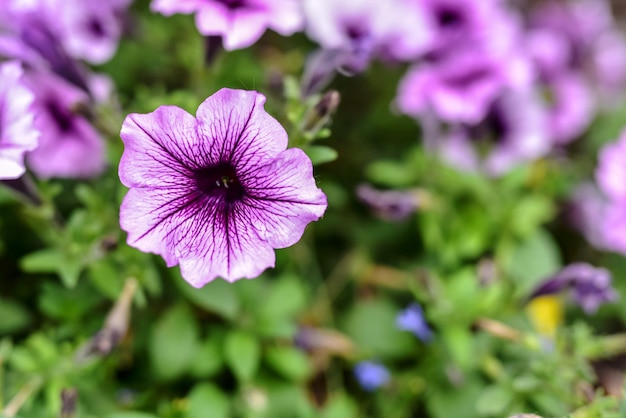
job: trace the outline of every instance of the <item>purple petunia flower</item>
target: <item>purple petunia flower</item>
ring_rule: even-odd
[[[579,262],[568,265],[555,275],[541,283],[532,293],[530,298],[557,293],[570,288],[573,301],[580,306],[588,314],[594,314],[602,304],[616,300],[619,296],[613,288],[611,283],[612,279],[611,273],[607,270],[603,268],[597,268],[585,263]]]
[[[393,61],[404,61],[414,59],[425,51],[431,41],[431,34],[426,25],[421,8],[417,2],[409,0],[393,0],[386,2],[371,0],[354,0],[347,2],[339,2],[332,0],[305,0],[303,4],[307,21],[307,33],[310,38],[319,43],[323,49],[340,52],[341,59],[340,66],[349,73],[356,73],[364,70],[373,58],[380,58]]]
[[[30,109],[34,98],[32,92],[22,83],[22,68],[18,62],[7,62],[0,65],[0,179],[15,179],[19,177],[25,172],[24,161],[24,154],[35,149],[38,143],[39,132],[34,125],[34,112]]]
[[[541,157],[547,154],[551,148],[548,132],[545,110],[539,98],[533,91],[509,91],[505,92],[493,102],[484,119],[477,124],[462,124],[451,127],[447,131],[428,118],[424,118],[425,138],[428,147],[432,149],[451,165],[463,170],[484,172],[489,175],[496,176],[502,175],[521,164]]]
[[[550,94],[551,98],[547,108],[548,122],[550,126],[550,134],[555,143],[560,144],[568,143],[582,134],[592,121],[595,113],[595,99],[586,81],[577,73],[564,73],[559,76],[547,82],[546,87]]]
[[[94,63],[101,63],[109,59],[116,49],[121,29],[124,8],[128,6],[129,0],[106,0],[95,2],[87,2],[80,0],[34,0],[24,1],[8,0],[0,10],[0,55],[23,61],[28,67],[41,72],[53,72],[96,98],[97,94],[92,83],[93,77],[88,69],[74,58],[81,58]]]
[[[596,170],[596,180],[598,185],[606,197],[610,200],[616,202],[626,202],[626,129],[617,141],[606,145],[602,149],[599,154],[598,161],[598,166]]]
[[[420,0],[423,6],[424,14],[428,27],[432,30],[434,37],[430,52],[435,55],[446,54],[458,48],[474,47],[478,44],[482,45],[489,44],[494,46],[502,40],[503,36],[502,30],[509,24],[502,25],[503,20],[508,18],[507,10],[502,8],[499,0],[468,1],[464,0]],[[498,36],[492,35],[498,32]]]
[[[408,331],[412,333],[423,342],[429,342],[432,338],[432,332],[424,317],[422,307],[417,303],[412,303],[404,310],[399,313],[396,318],[396,327],[401,330]]]
[[[41,135],[37,149],[28,154],[27,159],[28,166],[40,178],[60,177],[65,178],[86,178],[99,175],[105,168],[104,144],[99,134],[83,114],[78,113],[80,108],[85,106],[90,100],[85,92],[52,73],[34,71],[28,73],[25,78],[25,82],[35,94],[33,109],[37,116],[35,122],[40,131]]]
[[[186,14],[195,13],[196,19],[196,26],[201,34],[212,36],[216,35],[222,36],[224,48],[230,50],[245,48],[255,43],[269,27],[284,36],[290,35],[303,29],[304,22],[300,5],[298,0],[153,0],[151,6],[152,10],[168,16],[178,13]]]
[[[552,81],[564,74],[578,73],[586,79],[600,97],[598,104],[614,103],[626,85],[626,40],[613,19],[609,2],[602,0],[582,0],[567,2],[550,0],[538,3],[531,10],[529,19],[531,48],[536,56],[538,51],[542,51],[538,63],[542,78]]]
[[[468,49],[449,55],[442,59],[426,62],[411,69],[400,83],[396,102],[400,112],[416,117],[431,114],[444,121],[474,124],[483,119],[495,99],[507,88],[526,88],[531,82],[529,63],[520,56],[511,55],[505,59],[499,55],[493,55],[478,49],[472,50]]]
[[[584,234],[589,242],[598,248],[626,254],[626,133],[625,129],[617,141],[604,146],[600,152],[595,174],[597,189],[590,185],[579,189],[573,199],[574,213],[574,222]]]
[[[354,373],[358,382],[363,389],[370,392],[375,390],[386,384],[390,381],[391,377],[389,370],[383,365],[377,362],[369,361],[361,361],[354,368]]]
[[[222,89],[200,104],[195,118],[180,108],[164,105],[148,115],[130,114],[124,122],[120,133],[126,148],[120,162],[119,173],[122,183],[130,188],[121,207],[120,222],[123,229],[128,232],[128,243],[141,250],[161,255],[169,266],[180,265],[182,276],[193,286],[200,287],[219,276],[231,282],[243,278],[254,278],[276,262],[273,249],[291,246],[300,239],[307,224],[320,218],[326,210],[326,195],[315,186],[310,159],[299,149],[287,149],[287,134],[281,125],[264,110],[265,96],[253,91]]]
[[[96,1],[74,0],[60,0],[58,7],[58,18],[61,40],[68,54],[77,59],[83,59],[94,64],[101,64],[111,59],[117,49],[118,43],[123,31],[123,15],[131,0],[102,0]]]

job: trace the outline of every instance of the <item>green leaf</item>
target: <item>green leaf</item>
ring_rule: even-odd
[[[315,145],[317,146],[311,146],[306,149],[307,154],[311,160],[314,165],[319,165],[325,163],[331,162],[337,159],[338,155],[337,151],[331,147],[325,146]]]
[[[355,401],[344,393],[335,394],[327,403],[319,418],[355,418],[359,416],[358,407]]]
[[[240,308],[240,302],[232,284],[227,282],[222,279],[217,279],[207,284],[203,287],[199,289],[194,288],[178,276],[175,281],[181,291],[190,301],[198,306],[221,315],[226,318],[230,319],[234,319]]]
[[[432,391],[426,399],[429,416],[436,418],[450,418],[454,417],[473,418],[485,418],[476,411],[476,402],[482,391],[482,384],[476,377],[468,376],[463,384],[459,386],[449,387],[441,387],[440,385],[438,390]]]
[[[6,299],[0,299],[0,334],[9,334],[23,329],[29,325],[31,321],[31,316],[28,310],[20,304],[14,301]]]
[[[478,413],[482,416],[495,416],[500,417],[504,416],[507,408],[513,400],[513,393],[507,388],[500,386],[493,385],[486,388],[479,397],[476,402],[476,408]]]
[[[452,358],[458,366],[465,370],[475,366],[475,357],[473,340],[469,329],[463,326],[456,326],[448,323],[448,326],[441,330],[441,336]]]
[[[56,272],[63,257],[62,253],[57,248],[49,248],[43,250],[37,251],[29,254],[23,257],[20,262],[20,266],[22,270],[28,273],[49,273]]]
[[[308,357],[300,350],[294,347],[288,346],[276,346],[268,348],[266,356],[267,361],[270,366],[279,373],[286,378],[295,381],[302,381],[309,377],[312,370]]]
[[[177,305],[165,313],[156,323],[150,336],[149,347],[150,360],[155,374],[158,378],[165,380],[172,380],[187,372],[198,347],[198,328],[195,319],[189,309],[184,305]]]
[[[192,363],[191,372],[192,375],[197,378],[204,378],[212,376],[221,370],[224,362],[222,353],[221,352],[221,335],[212,335],[199,345]]]
[[[395,161],[387,160],[380,160],[371,164],[367,169],[367,176],[370,180],[383,186],[396,187],[408,187],[412,185],[413,177],[406,166]]]
[[[549,220],[554,215],[554,206],[551,200],[547,197],[539,195],[530,195],[518,200],[514,204],[511,210],[510,221],[511,229],[520,236],[527,236],[539,227],[543,223]]]
[[[88,274],[92,284],[101,292],[114,301],[119,296],[124,284],[124,279],[110,261],[106,260],[98,260],[87,267]]]
[[[188,410],[185,416],[187,418],[228,418],[230,416],[230,403],[228,397],[215,385],[208,383],[200,383],[192,389],[188,396]]]
[[[38,301],[39,309],[49,317],[59,319],[84,321],[83,316],[93,309],[95,305],[101,301],[101,298],[94,292],[84,286],[79,286],[70,289],[54,282],[44,282],[41,288]]]
[[[561,266],[561,261],[558,248],[552,237],[546,231],[539,230],[519,245],[512,254],[509,267],[510,274],[517,280],[519,291],[523,294],[528,294],[537,283],[558,271]]]
[[[128,411],[124,412],[116,412],[105,416],[105,418],[158,418],[157,416],[147,413],[141,412]]]
[[[251,380],[258,370],[260,358],[260,347],[255,337],[248,333],[237,330],[231,332],[226,336],[224,349],[224,353],[226,362],[239,381],[243,382],[247,382]]]
[[[34,273],[57,273],[65,285],[70,288],[75,286],[78,280],[83,265],[79,259],[68,258],[66,254],[55,248],[50,248],[31,253],[22,258],[20,265],[25,272]]]
[[[270,284],[270,290],[264,298],[263,302],[260,306],[259,315],[265,318],[280,318],[291,317],[298,313],[304,307],[306,303],[304,290],[300,280],[293,276],[286,276]]]
[[[412,334],[398,330],[395,326],[395,318],[398,313],[398,309],[388,302],[382,299],[358,302],[349,312],[344,322],[344,328],[346,332],[353,340],[356,346],[367,356],[382,357],[396,357],[408,354],[414,350],[416,342]]]

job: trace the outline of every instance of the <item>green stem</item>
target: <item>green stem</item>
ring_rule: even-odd
[[[24,385],[20,389],[17,393],[9,402],[2,412],[4,416],[9,417],[14,417],[19,411],[26,401],[34,394],[39,390],[43,383],[43,377],[37,376],[30,380]]]

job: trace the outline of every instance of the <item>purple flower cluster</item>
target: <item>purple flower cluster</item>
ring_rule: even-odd
[[[597,185],[588,184],[580,187],[574,197],[575,218],[573,222],[582,230],[589,242],[598,248],[626,254],[626,131],[624,131],[617,141],[608,144],[603,147],[599,155],[595,176]]]
[[[608,102],[623,89],[626,79],[626,44],[617,30],[607,2],[591,0],[566,1],[546,0],[537,2],[524,13],[514,9],[501,0],[468,1],[462,0],[353,0],[345,3],[328,0],[303,0],[300,12],[303,17],[297,30],[303,29],[321,47],[308,58],[303,79],[303,93],[307,95],[324,87],[338,71],[348,75],[363,72],[375,58],[390,63],[407,62],[413,64],[399,85],[395,106],[399,111],[415,118],[422,124],[427,147],[451,164],[463,169],[501,175],[519,165],[546,155],[555,147],[572,141],[587,128],[600,102]],[[237,11],[243,16],[252,8],[259,12],[270,10],[262,0],[233,2],[223,0],[201,1],[177,2],[178,8],[197,12],[198,26],[209,25],[215,30],[202,33],[234,37],[239,29]],[[211,8],[216,4],[212,22],[193,5],[197,2]],[[256,41],[262,31],[258,30],[248,36]],[[167,0],[153,1],[155,7],[171,2]]]
[[[14,112],[2,119],[0,130],[3,134],[1,146],[3,157],[11,159],[15,165],[11,170],[12,174],[3,174],[3,178],[22,174],[25,170],[23,156],[26,152],[26,165],[40,178],[58,177],[81,178],[95,176],[103,171],[105,163],[103,142],[88,117],[95,102],[109,99],[111,83],[105,76],[93,74],[79,60],[100,64],[111,58],[115,51],[122,32],[122,17],[131,0],[108,0],[95,2],[79,0],[4,0],[0,6],[0,57],[23,63],[21,67],[12,64],[4,82],[13,85],[2,90],[3,112]],[[25,131],[18,141],[12,133],[20,130]]]
[[[530,299],[544,295],[555,294],[566,290],[570,290],[573,301],[583,309],[588,314],[594,314],[600,306],[605,303],[617,300],[618,294],[613,288],[611,283],[612,279],[611,273],[607,270],[603,268],[597,268],[585,263],[578,262],[568,265],[556,274],[543,282],[532,292]]]
[[[326,195],[316,187],[310,159],[299,149],[287,149],[287,134],[280,124],[264,110],[265,96],[252,91],[222,89],[204,101],[198,109],[195,118],[183,110],[173,106],[162,106],[150,114],[130,114],[124,122],[120,133],[125,146],[119,169],[120,180],[130,189],[121,207],[120,220],[122,229],[128,232],[128,243],[142,251],[160,254],[169,266],[180,265],[182,276],[193,286],[200,287],[217,277],[232,281],[244,278],[254,278],[275,263],[274,248],[290,247],[300,239],[307,224],[320,218],[326,210]]]
[[[245,48],[255,43],[269,27],[285,37],[303,29],[303,17],[300,7],[299,0],[153,0],[151,4],[152,10],[167,16],[178,13],[187,14],[195,14],[197,29],[204,35],[218,36],[222,37],[224,49],[231,50]]]

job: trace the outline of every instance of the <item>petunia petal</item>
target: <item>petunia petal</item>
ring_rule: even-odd
[[[327,204],[326,196],[315,184],[312,171],[312,165],[310,160],[302,150],[293,148],[282,152],[276,159],[248,177],[242,179],[249,196],[244,199],[246,222],[254,226],[255,232],[261,240],[268,243],[275,248],[283,248],[294,244],[300,239],[307,224],[320,218],[326,210]]]
[[[241,176],[250,170],[264,164],[286,148],[288,140],[286,131],[278,122],[264,110],[265,96],[254,91],[234,90],[224,88],[212,95],[200,105],[197,112],[198,126],[198,135],[205,149],[200,157],[206,165],[214,164],[220,161],[228,161],[235,167]]]
[[[188,179],[191,169],[198,167],[193,157],[198,153],[198,140],[196,134],[196,119],[184,110],[174,106],[163,106],[148,114],[132,114],[127,117],[122,125],[121,136],[125,146],[125,151],[120,161],[119,170],[120,179],[126,187],[136,187],[166,188],[178,185]]]

